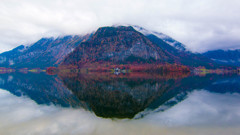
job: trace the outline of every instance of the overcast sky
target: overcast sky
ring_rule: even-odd
[[[70,34],[83,34],[94,31],[99,27],[117,24],[127,24],[138,25],[150,30],[164,33],[185,44],[187,48],[195,52],[202,52],[207,50],[220,49],[233,49],[240,48],[240,0],[0,0],[0,52],[9,50],[21,44],[27,45],[35,42],[42,37],[59,36]]]

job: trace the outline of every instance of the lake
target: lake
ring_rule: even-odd
[[[45,73],[11,73],[7,74],[0,74],[0,134],[3,135],[147,135],[154,135],[158,134],[171,135],[227,135],[240,135],[240,78],[237,74],[227,75],[208,74],[204,75],[182,74],[147,74],[143,73],[129,74],[110,74],[94,73],[84,74],[64,73],[56,75],[48,75]]]

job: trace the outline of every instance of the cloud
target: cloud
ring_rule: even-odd
[[[190,49],[194,51],[203,51],[221,48],[225,49],[230,48],[240,48],[239,42],[240,40],[240,15],[238,14],[240,11],[240,1],[236,0],[203,0],[199,1],[185,0],[121,0],[118,1],[114,0],[58,0],[20,0],[0,0],[0,52],[11,49],[21,44],[30,44],[36,41],[42,37],[57,36],[69,34],[82,34],[91,32],[101,26],[105,26],[117,24],[128,24],[139,25],[148,29],[164,33],[184,43]]]

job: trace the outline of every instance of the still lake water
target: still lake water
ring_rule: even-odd
[[[191,75],[155,75],[137,74],[133,75],[129,74],[125,75],[81,74],[71,74],[47,75],[44,73],[37,74],[31,73],[26,74],[20,73],[14,73],[10,74],[0,74],[0,135],[136,135],[155,135],[159,134],[170,135],[226,135],[240,135],[240,76],[236,75],[221,75],[211,74],[203,76]]]

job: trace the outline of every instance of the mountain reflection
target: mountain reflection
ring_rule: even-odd
[[[47,75],[44,73],[37,74],[31,73],[26,74],[18,73],[14,73],[12,74],[1,74],[0,77],[0,88],[7,90],[13,94],[17,96],[23,96],[28,97],[35,101],[38,104],[54,105],[64,107],[76,107],[80,106],[80,102],[78,100],[75,95],[74,95],[65,87],[60,79],[56,76],[51,76]]]
[[[66,75],[68,76],[60,75],[65,85],[78,97],[80,101],[86,102],[92,110],[97,116],[109,118],[133,118],[138,112],[142,111],[147,107],[154,101],[159,97],[160,97],[170,89],[175,83],[174,79],[168,79],[161,77],[162,78],[157,78],[152,77],[147,74],[146,75],[142,74],[138,74],[135,76],[131,74],[127,75],[119,76],[113,75],[91,74],[73,74],[72,76]],[[137,77],[142,75],[142,78]]]
[[[204,89],[216,93],[239,93],[240,83],[240,78],[236,75],[227,76],[219,75],[193,76],[195,75],[170,73],[166,74],[157,74],[137,73],[114,75],[115,74],[97,73],[82,74],[70,73],[59,73],[58,76],[50,76],[42,73],[40,74],[21,74],[16,73],[14,74],[4,74],[0,75],[0,88],[5,89],[17,96],[27,96],[39,104],[56,105],[56,106],[78,108],[84,108],[95,113],[97,116],[107,118],[139,118],[143,117],[152,111],[164,111],[167,109],[172,107],[188,97],[188,94],[192,91],[198,89]]]
[[[95,73],[93,74],[58,74],[68,88],[70,90],[78,97],[80,101],[86,102],[94,113],[99,117],[112,118],[133,118],[137,114],[145,110],[153,110],[164,104],[165,108],[159,111],[163,111],[169,107],[173,106],[187,97],[187,93],[195,89],[201,89],[205,88],[221,77],[215,75],[202,77],[196,76],[191,76],[183,74],[180,75],[176,74],[167,74],[161,75],[142,73],[119,75]],[[172,98],[176,99],[171,101]]]

